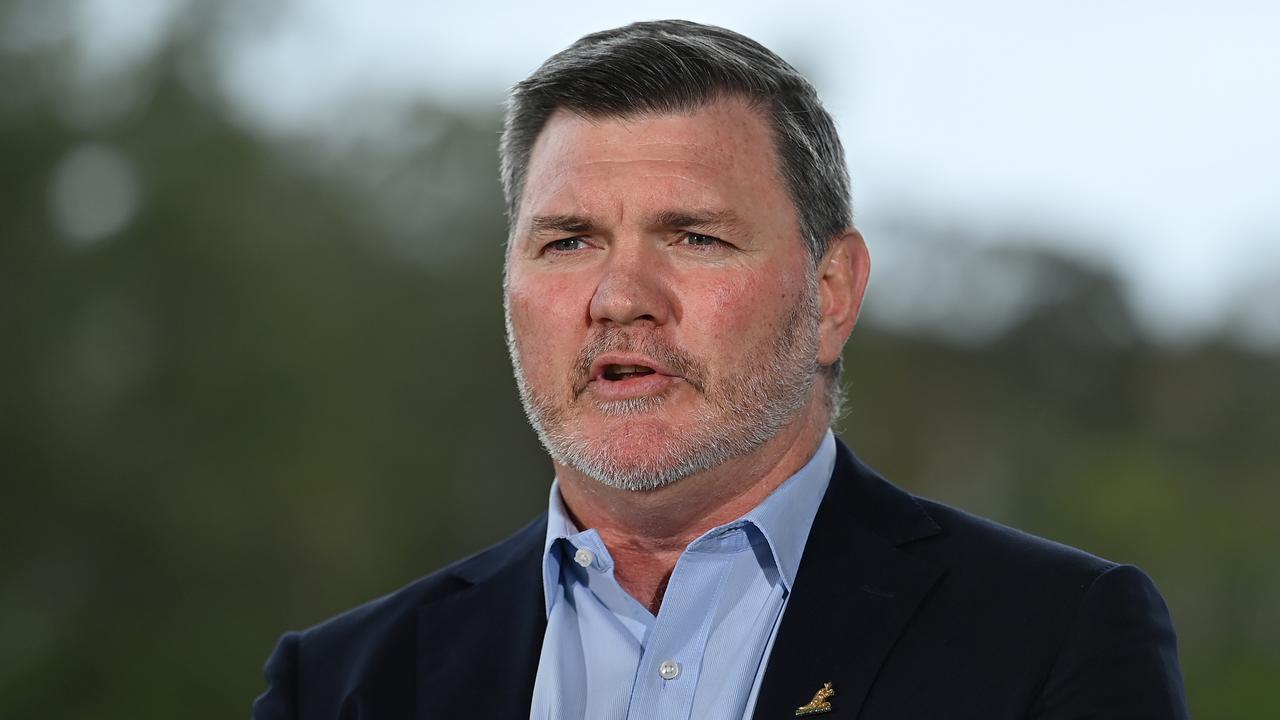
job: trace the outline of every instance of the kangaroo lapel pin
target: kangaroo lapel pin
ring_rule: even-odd
[[[795,716],[805,716],[826,713],[832,711],[832,706],[828,699],[836,694],[830,682],[826,682],[817,692],[809,703],[798,708],[795,712]]]

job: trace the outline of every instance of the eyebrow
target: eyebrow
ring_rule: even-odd
[[[740,221],[736,214],[728,210],[694,210],[690,211],[664,211],[657,214],[652,218],[652,225],[671,228],[686,228],[691,227],[704,228],[710,230],[736,232],[740,227]]]
[[[554,233],[566,233],[581,234],[590,232],[594,227],[590,220],[582,216],[576,215],[547,215],[532,217],[530,225],[531,234]]]
[[[649,224],[654,227],[671,228],[689,228],[693,227],[722,232],[737,232],[741,226],[738,216],[730,210],[668,210],[658,212],[650,218]],[[533,217],[530,222],[530,235],[537,235],[554,233],[587,234],[595,229],[594,223],[586,216],[570,214],[553,214]]]

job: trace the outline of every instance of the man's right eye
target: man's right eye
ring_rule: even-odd
[[[544,246],[544,251],[557,252],[572,252],[585,248],[585,243],[582,238],[576,237],[571,237],[553,241]]]

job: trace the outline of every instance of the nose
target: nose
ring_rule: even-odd
[[[673,314],[673,301],[668,280],[660,257],[642,247],[625,247],[615,244],[610,250],[604,271],[591,299],[590,315],[593,322],[614,323],[625,326],[646,323],[664,326]]]

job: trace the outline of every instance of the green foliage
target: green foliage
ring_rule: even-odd
[[[0,718],[243,717],[262,686],[259,669],[279,632],[309,625],[499,539],[542,509],[551,468],[523,420],[502,341],[500,294],[503,224],[496,180],[496,110],[477,117],[425,106],[413,116],[422,136],[403,157],[356,152],[338,156],[316,144],[282,144],[245,131],[189,83],[167,55],[142,102],[121,121],[88,131],[62,121],[57,92],[31,78],[21,98],[0,107],[0,543]],[[1277,500],[1275,438],[1280,436],[1280,362],[1222,342],[1173,349],[1144,342],[1131,329],[1114,278],[1046,254],[1030,259],[1066,289],[990,343],[959,345],[864,326],[846,353],[851,399],[842,434],[889,478],[919,492],[1148,570],[1166,593],[1178,625],[1192,708],[1202,717],[1280,716],[1269,682],[1279,674],[1280,532],[1267,516]],[[95,242],[71,242],[58,229],[49,194],[60,163],[86,141],[116,149],[132,164],[142,188],[139,209],[122,228]]]

